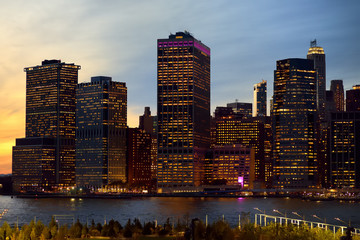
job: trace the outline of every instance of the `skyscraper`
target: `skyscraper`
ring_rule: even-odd
[[[268,128],[269,122],[265,117],[258,117],[243,119],[232,111],[232,109],[228,107],[217,107],[215,111],[215,117],[212,122],[214,126],[212,136],[214,139],[212,140],[213,146],[222,146],[236,144],[240,144],[254,149],[254,171],[254,180],[260,182],[264,185],[266,180],[265,175],[265,164],[270,161],[269,151],[271,151],[271,134],[268,136],[269,130]]]
[[[346,111],[360,111],[360,85],[355,85],[351,90],[347,90],[346,93]]]
[[[168,39],[158,39],[158,63],[157,67],[158,81],[157,83],[158,89],[158,187],[159,191],[171,191],[171,189],[193,189],[201,184],[203,178],[202,163],[204,159],[206,150],[210,144],[210,49],[200,41],[196,39],[188,32],[178,32],[175,34],[171,34]]]
[[[51,189],[57,187],[65,187],[75,185],[75,95],[78,78],[78,72],[80,66],[65,63],[58,60],[44,60],[41,66],[37,66],[25,68],[26,76],[26,138],[16,140],[16,145],[13,149],[13,165],[14,185],[16,190],[28,190]]]
[[[331,80],[331,84],[330,89],[333,93],[333,97],[335,102],[336,107],[336,111],[344,111],[344,105],[345,107],[344,100],[344,95],[343,80]]]
[[[236,100],[235,102],[231,103],[227,103],[227,107],[233,108],[232,109],[233,111],[236,115],[241,116],[242,116],[243,119],[251,118],[252,116],[252,103],[249,103],[239,102]]]
[[[331,186],[335,188],[360,188],[360,162],[358,161],[360,158],[360,112],[333,112],[331,115],[330,142],[330,178]]]
[[[157,145],[157,117],[151,115],[150,107],[145,107],[144,113],[143,115],[139,117],[139,129],[144,130],[145,132],[150,134],[151,138],[151,151],[150,155],[151,159],[151,175],[152,183],[156,183],[157,175],[157,153],[158,149]],[[156,187],[155,185],[152,187]]]
[[[325,113],[326,91],[326,65],[324,49],[322,47],[318,46],[317,45],[316,39],[313,41],[311,41],[310,47],[307,54],[307,59],[310,59],[314,61],[314,67],[317,73],[317,106],[319,120],[323,122],[325,119]]]
[[[254,117],[259,116],[266,116],[267,112],[267,83],[264,79],[263,81],[254,85],[254,92],[253,115]]]
[[[77,128],[76,135],[76,186],[99,187],[110,184],[115,184],[127,181],[126,174],[126,135],[127,113],[127,89],[125,83],[113,81],[111,77],[98,76],[91,78],[91,82],[78,84],[77,91],[77,106],[76,110],[77,114],[76,123]]]
[[[315,187],[317,183],[316,175],[317,173],[316,131],[317,112],[316,109],[316,72],[314,68],[313,60],[292,58],[277,61],[277,68],[274,72],[274,95],[273,102],[274,160],[274,187],[279,188],[304,188]]]
[[[145,187],[149,188],[152,182],[151,166],[151,146],[152,148],[151,134],[146,132],[147,131],[137,128],[127,128],[127,162],[128,184],[133,187]]]

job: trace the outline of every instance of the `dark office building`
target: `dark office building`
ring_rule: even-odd
[[[274,72],[273,118],[274,158],[274,167],[273,165],[274,181],[273,183],[275,188],[311,188],[317,186],[317,161],[316,138],[317,107],[316,102],[316,73],[312,60],[295,58],[277,61],[277,68]]]
[[[58,60],[44,60],[41,66],[37,66],[25,68],[26,76],[26,138],[16,140],[16,145],[13,149],[13,167],[14,187],[15,191],[26,190],[33,190],[38,191],[71,186],[75,185],[75,95],[78,78],[78,72],[80,66],[65,63]]]
[[[151,134],[146,132],[147,131],[137,128],[127,128],[127,160],[128,184],[133,187],[138,188],[148,188],[152,186],[151,161],[151,151],[152,141]]]
[[[267,115],[267,83],[264,79],[263,81],[254,85],[254,105],[253,116],[255,117],[260,116],[262,117]]]
[[[98,76],[91,78],[91,82],[78,84],[77,89],[77,106],[76,111],[77,115],[76,124],[77,128],[76,135],[76,186],[99,187],[111,184],[115,185],[118,183],[127,181],[126,172],[126,135],[127,113],[127,89],[125,83],[113,81],[111,77]]]
[[[157,140],[157,117],[151,115],[150,107],[145,107],[143,115],[139,117],[139,129],[143,130],[147,133],[149,133],[151,137],[151,154],[150,152],[151,160],[151,178],[153,183],[156,183],[157,175],[157,154],[158,150],[157,145],[158,145]]]
[[[337,112],[331,114],[330,147],[330,176],[331,186],[335,188],[344,188],[348,187],[353,188],[360,188],[360,116],[360,112]]]
[[[347,90],[346,93],[346,111],[360,111],[360,85],[355,85],[351,90]]]
[[[201,184],[203,177],[202,165],[205,155],[206,150],[210,144],[210,49],[201,42],[193,37],[189,32],[178,32],[175,34],[171,34],[168,39],[158,39],[158,64],[157,68],[158,80],[157,84],[158,88],[158,172],[158,191],[170,191],[174,190],[179,191],[191,191]]]
[[[314,61],[314,67],[317,73],[317,107],[319,120],[322,122],[325,120],[325,112],[326,90],[326,63],[324,50],[321,46],[317,46],[316,38],[314,41],[311,41],[310,47],[307,54],[307,59],[310,59]]]
[[[343,80],[331,80],[331,84],[330,89],[333,93],[333,97],[335,102],[336,110],[337,111],[344,111],[345,104],[344,103],[344,95]]]
[[[228,102],[227,107],[231,107],[233,110],[233,112],[239,116],[240,116],[244,119],[251,118],[252,116],[252,105],[253,104],[249,103],[238,102],[237,101],[233,103],[229,103]]]

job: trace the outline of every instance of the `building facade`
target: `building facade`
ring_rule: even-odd
[[[254,149],[254,163],[253,167],[254,175],[254,180],[261,182],[265,185],[265,164],[267,168],[271,167],[265,162],[270,162],[271,142],[269,132],[268,133],[269,128],[264,128],[270,126],[265,124],[265,119],[261,117],[244,119],[232,112],[231,108],[229,108],[230,112],[225,111],[227,108],[221,107],[217,107],[215,111],[214,126],[214,132],[212,135],[214,139],[212,142],[214,146],[222,146],[234,144],[239,144]]]
[[[316,38],[314,41],[311,41],[310,47],[307,54],[307,59],[310,59],[314,61],[314,67],[316,71],[317,75],[317,104],[318,118],[322,123],[325,119],[325,113],[326,91],[326,60],[324,50],[321,46],[317,46]]]
[[[330,92],[331,91],[333,92],[333,96],[336,108],[336,111],[344,111],[345,104],[344,99],[344,93],[343,80],[331,80]]]
[[[267,83],[264,79],[263,81],[254,85],[254,94],[253,113],[253,117],[261,116],[262,117],[267,115]]]
[[[157,117],[151,115],[150,107],[145,107],[143,115],[139,117],[139,129],[144,130],[145,132],[150,134],[151,138],[151,154],[150,152],[151,158],[151,180],[153,184],[154,182],[154,187],[156,187],[157,175],[157,156],[158,152],[157,135]]]
[[[13,148],[13,165],[14,187],[15,191],[28,190],[51,190],[58,188],[73,186],[75,182],[75,99],[76,87],[78,80],[78,72],[80,66],[65,63],[58,60],[43,60],[42,65],[25,68],[26,76],[26,137],[22,139],[17,139],[16,144]]]
[[[207,159],[207,163],[205,168],[207,184],[210,185],[227,185],[238,186],[243,189],[252,189],[255,178],[255,158],[254,149],[250,147],[246,147],[240,144],[229,144],[231,145],[216,146],[210,150]]]
[[[152,166],[151,152],[152,142],[151,134],[146,132],[147,131],[137,128],[127,128],[127,164],[128,182],[129,186],[136,188],[144,188],[149,189],[153,185],[152,182],[151,166]]]
[[[91,78],[91,82],[78,84],[77,89],[77,106],[76,111],[77,115],[76,122],[77,129],[76,134],[76,185],[92,188],[105,186],[111,184],[118,184],[127,182],[126,169],[126,135],[127,113],[127,89],[125,83],[113,81],[111,77],[98,76]]]
[[[157,67],[158,83],[157,81],[158,93],[157,101],[158,119],[158,187],[159,191],[165,191],[175,189],[193,189],[200,185],[203,179],[202,165],[204,160],[206,150],[210,144],[210,50],[208,47],[188,33],[179,32],[170,35],[168,39],[159,39],[157,43],[158,45],[158,63]]]
[[[294,58],[277,61],[277,68],[274,72],[274,90],[272,118],[273,118],[273,135],[274,143],[273,147],[274,161],[273,171],[274,175],[274,180],[273,184],[275,188],[311,188],[317,186],[317,160],[316,137],[317,107],[316,94],[316,71],[312,60]]]
[[[336,112],[331,114],[330,143],[330,181],[333,188],[360,188],[360,122],[360,112]]]
[[[354,85],[351,90],[347,90],[346,93],[346,111],[360,111],[360,85]]]
[[[231,103],[227,103],[227,107],[228,107],[232,108],[233,112],[239,116],[240,116],[244,119],[251,118],[252,116],[252,105],[251,103],[237,102],[238,101]]]

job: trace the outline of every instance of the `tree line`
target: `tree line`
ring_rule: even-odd
[[[341,231],[334,232],[320,228],[310,228],[306,225],[299,226],[290,224],[286,225],[282,225],[278,223],[271,223],[267,226],[257,226],[246,219],[247,215],[245,214],[245,219],[241,219],[241,223],[239,227],[232,228],[227,221],[220,219],[210,224],[206,225],[203,221],[196,218],[190,221],[185,218],[174,223],[167,219],[162,225],[158,225],[154,222],[147,222],[141,223],[139,219],[128,220],[123,226],[117,220],[110,220],[107,224],[95,223],[94,220],[89,224],[83,224],[78,220],[72,224],[64,224],[60,226],[53,217],[48,225],[43,224],[40,220],[36,222],[34,220],[29,223],[19,227],[15,224],[12,228],[6,221],[0,228],[0,240],[45,240],[84,239],[97,238],[106,239],[152,239],[197,240],[234,240],[238,239],[245,240],[290,240],[294,239],[309,240],[333,240],[337,239],[356,240],[360,240],[360,236],[342,236]]]

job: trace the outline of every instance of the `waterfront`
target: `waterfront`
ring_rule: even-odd
[[[252,221],[255,213],[260,213],[253,208],[258,208],[265,211],[269,214],[276,215],[272,209],[276,209],[283,213],[287,213],[288,217],[297,217],[291,213],[295,212],[305,216],[305,220],[320,221],[311,215],[316,215],[322,219],[326,219],[327,223],[342,225],[344,224],[333,219],[339,218],[347,222],[350,220],[352,225],[359,228],[360,226],[360,203],[356,202],[328,201],[308,201],[299,199],[277,198],[196,198],[188,197],[184,198],[180,197],[158,197],[123,199],[86,199],[46,198],[42,199],[30,198],[12,198],[9,196],[0,196],[0,212],[4,209],[9,209],[0,220],[0,224],[6,221],[12,224],[18,222],[20,225],[29,223],[32,219],[40,220],[46,223],[49,222],[52,215],[73,215],[75,219],[79,219],[82,222],[89,222],[93,219],[97,222],[103,223],[105,219],[108,221],[112,219],[118,220],[121,224],[125,224],[128,219],[139,218],[141,222],[157,220],[160,225],[168,218],[175,222],[178,219],[186,218],[191,219],[196,217],[205,220],[207,214],[209,222],[214,221],[223,217],[234,226],[237,224],[239,216],[242,212],[250,212]]]

